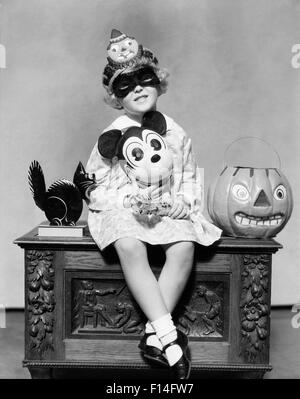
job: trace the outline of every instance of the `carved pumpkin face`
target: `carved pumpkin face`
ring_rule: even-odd
[[[257,238],[273,237],[283,228],[290,218],[293,206],[292,192],[288,181],[280,170],[272,168],[228,167],[226,167],[209,190],[208,195],[208,211],[213,221],[217,225],[224,230],[225,233],[231,236]]]

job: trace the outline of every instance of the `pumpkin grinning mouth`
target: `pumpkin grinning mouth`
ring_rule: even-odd
[[[239,212],[235,214],[235,220],[238,224],[250,226],[276,226],[282,223],[283,218],[283,214],[278,214],[270,216],[259,217],[247,215],[241,212]]]

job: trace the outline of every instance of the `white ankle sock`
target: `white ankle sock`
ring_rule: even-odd
[[[151,324],[162,344],[164,346],[176,340],[177,336],[177,331],[170,314],[167,314],[152,322]],[[175,344],[166,349],[165,353],[170,366],[174,365],[181,357],[183,353],[179,345]]]
[[[149,336],[146,341],[146,344],[150,346],[153,346],[161,350],[162,350],[162,344],[157,336],[150,322],[148,321],[145,326],[145,333],[155,333],[155,334]]]

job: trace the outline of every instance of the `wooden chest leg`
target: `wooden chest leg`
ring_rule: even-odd
[[[52,368],[42,368],[30,367],[28,368],[32,379],[51,379],[52,377]]]

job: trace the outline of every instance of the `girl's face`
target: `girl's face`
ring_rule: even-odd
[[[158,97],[158,92],[156,87],[148,86],[144,87],[137,85],[127,96],[122,99],[120,98],[119,100],[124,109],[125,113],[130,116],[137,117],[143,115],[145,112],[156,109],[156,104]]]
[[[158,94],[157,88],[160,83],[160,81],[152,68],[146,66],[135,71],[119,75],[112,84],[113,91],[121,104],[128,115],[137,117],[144,114],[146,111],[155,110]]]

